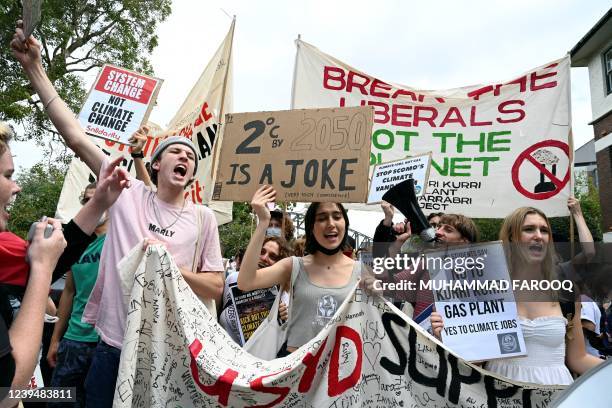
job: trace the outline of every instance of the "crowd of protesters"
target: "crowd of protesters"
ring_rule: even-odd
[[[277,192],[270,186],[261,186],[252,198],[251,207],[258,221],[247,247],[233,255],[229,273],[222,259],[218,229],[213,212],[184,198],[184,191],[193,181],[198,165],[196,148],[187,137],[169,136],[153,151],[148,171],[139,152],[148,129],[142,128],[132,137],[138,177],[134,179],[118,166],[121,158],[110,161],[84,132],[71,111],[56,93],[41,64],[40,45],[33,37],[25,39],[19,26],[10,47],[44,106],[46,112],[69,148],[86,163],[99,180],[83,191],[81,211],[66,224],[44,216],[35,226],[29,242],[8,231],[8,207],[20,190],[13,178],[14,165],[9,144],[14,132],[5,124],[0,125],[0,308],[0,387],[27,387],[39,361],[44,315],[57,315],[46,359],[53,369],[51,387],[77,387],[77,406],[110,407],[113,399],[127,314],[117,264],[134,246],[165,245],[179,267],[183,278],[217,318],[232,340],[243,346],[238,311],[233,303],[233,287],[243,292],[269,290],[282,297],[278,320],[287,324],[287,341],[278,352],[278,357],[291,353],[316,336],[359,282],[365,291],[374,294],[373,275],[355,256],[357,248],[349,244],[349,218],[342,203],[313,203],[306,209],[304,235],[297,238],[291,219],[282,208],[274,207]],[[605,300],[612,288],[594,293],[585,278],[581,297],[548,302],[517,301],[517,307],[528,353],[527,357],[486,361],[485,368],[514,380],[543,384],[567,384],[601,362],[612,348],[612,312]],[[552,245],[552,229],[546,214],[535,208],[523,207],[506,216],[498,237],[504,244],[522,243],[527,250],[506,246],[511,276],[550,279],[561,274],[571,275],[594,255],[593,240],[576,199],[570,198],[568,205],[577,226],[582,252],[575,258],[562,264]],[[410,220],[393,224],[394,207],[383,201],[384,220],[372,228],[375,241],[388,244],[376,256],[392,257],[399,253],[419,250],[410,229]],[[460,214],[430,213],[428,220],[440,244],[479,242],[479,230],[471,219]],[[443,317],[434,310],[432,292],[422,291],[395,293],[389,298],[418,323],[427,318],[434,335],[439,337],[444,325]],[[429,279],[426,269],[390,270],[381,278],[392,281]],[[57,310],[49,306],[49,285],[65,274],[66,282]]]

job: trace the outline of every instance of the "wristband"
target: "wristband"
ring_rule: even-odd
[[[142,151],[137,153],[132,152],[131,155],[132,158],[139,158],[143,159],[144,157],[144,155]]]

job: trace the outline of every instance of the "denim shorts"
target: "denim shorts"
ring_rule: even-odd
[[[100,340],[96,348],[89,372],[85,381],[87,408],[111,408],[114,395],[116,382],[118,374],[121,350],[107,344]]]
[[[60,402],[54,403],[48,403],[48,407],[52,408],[69,407],[85,407],[85,391],[84,384],[96,347],[97,343],[76,341],[64,338],[59,343],[57,355],[57,364],[54,370],[51,382],[51,387],[76,387],[76,403],[64,403]]]

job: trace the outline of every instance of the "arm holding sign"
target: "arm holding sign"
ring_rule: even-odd
[[[442,316],[436,311],[432,311],[430,318],[431,326],[434,336],[440,340],[441,340],[441,334],[443,327],[444,329],[444,324]]]
[[[22,29],[22,22],[18,20],[16,30],[10,45],[14,56],[20,63],[33,88],[37,93],[50,119],[69,147],[77,156],[81,158],[94,173],[98,176],[105,155],[87,136],[73,113],[61,99],[43,68],[41,61],[41,47],[39,42],[32,36],[26,39]]]
[[[251,205],[259,220],[258,224],[247,247],[242,261],[237,283],[240,290],[244,291],[248,291],[261,288],[267,288],[278,284],[282,287],[287,287],[291,275],[292,265],[292,261],[291,257],[284,258],[273,265],[265,268],[258,269],[258,264],[260,252],[265,238],[265,234],[271,217],[270,212],[266,204],[275,200],[276,192],[273,187],[264,185],[257,190],[252,199]]]
[[[137,179],[142,180],[147,187],[152,187],[152,182],[144,162],[144,158],[142,152],[147,139],[147,135],[150,131],[149,126],[143,125],[133,134],[129,141],[132,143],[132,150],[131,155],[134,161],[134,165]]]
[[[586,263],[592,260],[595,255],[595,250],[593,237],[587,225],[581,209],[580,202],[575,197],[570,197],[567,204],[570,211],[576,224],[579,240],[581,244],[582,252],[576,255],[573,260],[573,263]]]

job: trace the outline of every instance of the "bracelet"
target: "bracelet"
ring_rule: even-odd
[[[132,158],[137,158],[144,159],[144,155],[142,151],[141,151],[137,153],[132,152],[131,155]]]
[[[57,94],[55,94],[47,103],[43,105],[45,111],[47,110],[49,106],[55,99],[59,98],[59,95]]]

